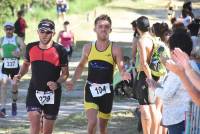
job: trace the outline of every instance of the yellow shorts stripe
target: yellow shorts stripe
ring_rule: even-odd
[[[86,111],[90,109],[94,109],[98,111],[98,116],[97,114],[98,118],[106,119],[110,119],[111,117],[111,113],[104,113],[99,111],[99,107],[94,103],[87,102],[85,100],[84,104],[84,107],[85,111]]]

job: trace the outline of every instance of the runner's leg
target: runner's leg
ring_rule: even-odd
[[[99,126],[100,134],[107,134],[107,129],[108,119],[99,118]]]
[[[140,105],[141,114],[141,118],[143,130],[143,134],[150,134],[151,126],[152,123],[151,118],[149,105]]]
[[[87,128],[88,130],[88,134],[95,134],[96,133],[97,119],[97,115],[98,111],[95,109],[88,109],[86,112],[86,114],[88,122],[88,128]]]
[[[158,128],[158,123],[159,125],[158,119],[157,115],[158,117],[158,113],[156,109],[156,105],[155,104],[151,104],[149,105],[150,109],[151,119],[152,120],[151,129],[151,134],[157,134]]]
[[[41,113],[40,113],[37,111],[30,111],[29,113],[28,111],[28,116],[30,123],[30,134],[39,134],[40,130],[40,121]]]
[[[1,85],[1,91],[0,89],[1,93],[0,92],[1,96],[1,110],[4,109],[5,109],[6,101],[7,95],[7,91],[6,87],[8,80],[8,78],[6,78],[2,80]]]
[[[52,134],[55,120],[50,120],[43,118],[43,134]]]

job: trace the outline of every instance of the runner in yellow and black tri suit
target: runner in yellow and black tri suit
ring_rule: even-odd
[[[88,77],[87,82],[85,88],[85,104],[84,102],[85,109],[91,109],[91,108],[95,109],[99,111],[98,116],[106,119],[110,118],[110,113],[112,108],[113,98],[113,88],[112,84],[113,78],[113,72],[115,64],[114,61],[112,54],[112,43],[110,43],[107,48],[106,50],[102,51],[97,50],[96,45],[92,43],[90,54],[89,52],[88,61]]]
[[[85,101],[84,103],[87,120],[87,128],[88,134],[94,134],[98,125],[99,130],[100,134],[104,134],[107,133],[108,120],[110,120],[113,101],[113,89],[112,84],[113,78],[113,74],[115,63],[118,67],[121,76],[123,80],[130,80],[131,78],[130,74],[124,70],[123,56],[121,48],[109,42],[109,35],[112,30],[111,27],[112,23],[111,19],[108,15],[102,14],[95,19],[94,26],[94,30],[96,34],[97,38],[96,42],[93,44],[85,44],[82,52],[82,56],[78,65],[71,80],[66,82],[67,88],[68,90],[72,90],[77,79],[79,79],[83,71],[86,64],[88,63],[88,76],[85,88]]]

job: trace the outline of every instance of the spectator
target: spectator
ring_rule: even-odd
[[[67,21],[65,21],[63,25],[64,26],[64,30],[60,31],[57,38],[57,42],[63,45],[67,51],[70,58],[72,56],[73,48],[72,49],[74,42],[74,36],[73,32],[69,29],[69,24],[71,24]]]
[[[134,32],[132,44],[132,50],[133,64],[135,64],[136,56],[137,47],[137,43],[139,39],[139,34],[136,27],[137,27],[136,24],[136,20],[135,20],[131,22],[132,28],[132,29]]]
[[[151,71],[149,65],[151,57],[151,54],[153,50],[153,46],[152,37],[149,32],[150,24],[148,18],[144,16],[142,16],[138,18],[136,22],[137,26],[137,30],[140,36],[138,41],[137,44],[137,49],[135,66],[137,71],[136,72],[136,78],[137,78],[134,83],[134,86],[136,91],[136,95],[140,106],[141,114],[141,119],[142,123],[143,131],[144,134],[150,134],[151,132],[156,133],[157,131],[157,125],[156,108],[154,99],[151,100],[150,98],[154,98],[154,94],[153,96],[149,91],[147,83],[145,82],[145,78],[158,80],[158,77],[152,76]]]
[[[173,62],[171,61],[167,61],[166,66],[168,69],[178,75],[184,85],[186,90],[192,98],[193,102],[200,106],[200,85],[199,80],[200,82],[200,77],[199,73],[198,73],[194,70],[190,64],[189,56],[183,51],[181,49],[177,48],[174,49],[172,56]]]
[[[18,18],[15,23],[14,25],[15,27],[15,32],[18,36],[22,38],[23,42],[25,39],[25,29],[27,28],[27,24],[24,18],[23,19],[24,13],[23,11],[18,11],[17,14]]]
[[[65,20],[66,13],[69,8],[69,3],[68,5],[66,0],[56,0],[56,7],[57,11],[58,19],[63,21],[64,20]]]
[[[167,75],[158,88],[158,85],[155,91],[156,95],[160,97],[163,101],[163,116],[162,120],[164,125],[168,128],[169,132],[169,134],[181,134],[184,132],[185,128],[185,112],[190,110],[189,109],[189,103],[191,99],[189,95],[185,89],[183,85],[185,83],[182,83],[178,76],[173,72],[175,71],[169,71]],[[192,50],[192,42],[190,37],[187,33],[183,32],[176,32],[170,37],[169,42],[169,47],[172,53],[175,48],[179,48],[183,51],[188,54],[189,56]],[[194,61],[191,61],[191,65],[194,69],[198,70],[198,68]],[[152,81],[147,80],[147,81],[149,85],[153,90]],[[171,64],[172,60],[167,60],[166,66],[168,66],[168,64]]]

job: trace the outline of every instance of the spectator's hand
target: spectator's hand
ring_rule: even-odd
[[[74,86],[74,83],[71,79],[70,81],[66,81],[66,86],[68,91],[69,91],[73,90]]]
[[[47,81],[47,85],[50,89],[51,90],[53,91],[57,89],[58,87],[58,83],[53,81],[49,81],[48,83]]]
[[[179,64],[179,65],[184,67],[185,71],[186,70],[190,68],[189,60],[189,56],[179,48],[175,48],[174,52],[173,50],[172,59],[173,59],[175,63]]]
[[[174,62],[172,59],[168,59],[170,60],[167,60],[165,65],[167,69],[171,71],[179,76],[180,76],[184,73],[185,73],[183,66],[178,62]]]

